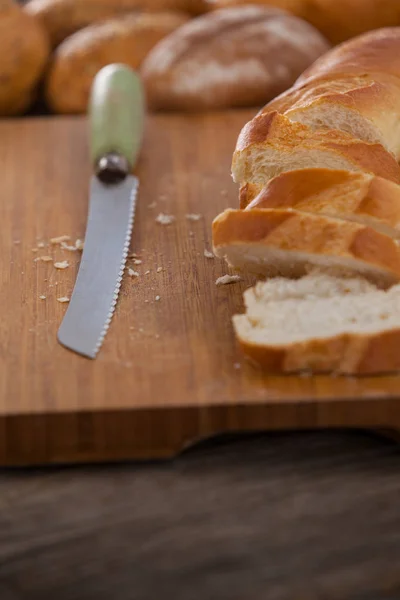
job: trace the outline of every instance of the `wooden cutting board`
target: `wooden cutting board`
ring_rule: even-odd
[[[145,143],[137,173],[142,181],[131,249],[142,263],[129,265],[141,276],[125,278],[115,316],[102,349],[94,362],[67,351],[57,343],[56,333],[67,306],[56,299],[71,295],[81,253],[61,249],[59,245],[49,245],[49,239],[67,234],[73,241],[84,236],[87,212],[89,167],[85,120],[81,118],[52,118],[0,122],[0,219],[0,465],[16,465],[170,457],[194,441],[223,432],[332,427],[370,427],[395,430],[400,428],[400,379],[396,377],[351,378],[267,376],[246,363],[236,345],[231,324],[231,316],[242,309],[242,292],[252,281],[217,287],[214,281],[228,270],[223,262],[204,256],[204,252],[211,249],[211,221],[225,207],[237,205],[237,189],[230,179],[230,161],[237,133],[251,114],[243,111],[205,116],[158,116],[148,119]],[[170,225],[159,225],[155,219],[161,213],[174,215],[176,220]],[[57,271],[53,262],[68,260],[70,267]],[[187,214],[200,214],[199,220],[188,220]],[[54,261],[34,260],[48,255]]]

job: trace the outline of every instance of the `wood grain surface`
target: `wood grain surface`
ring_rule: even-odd
[[[85,119],[76,118],[48,118],[0,122],[0,216],[2,227],[0,242],[0,302],[2,315],[0,325],[0,464],[7,465],[165,457],[173,455],[191,442],[220,432],[262,429],[301,429],[348,426],[400,429],[399,381],[397,377],[359,379],[318,377],[309,378],[265,376],[243,361],[234,339],[230,316],[242,308],[242,292],[251,280],[217,288],[215,280],[228,271],[221,261],[203,256],[211,246],[211,221],[224,207],[237,205],[237,190],[229,178],[231,154],[238,131],[251,114],[241,111],[204,116],[155,116],[148,120],[144,147],[137,171],[141,181],[138,209],[131,249],[143,263],[129,265],[141,274],[138,278],[126,276],[113,322],[98,358],[92,362],[63,349],[55,339],[65,308],[56,298],[71,295],[80,255],[47,243],[55,236],[68,235],[73,240],[84,237],[87,211],[89,169]],[[176,221],[166,227],[155,222],[158,213],[174,214]],[[63,271],[54,268],[54,261],[69,260],[70,266]],[[186,214],[201,214],[199,221],[187,220]],[[54,259],[50,263],[34,259],[48,255]]]
[[[400,596],[400,454],[396,445],[358,433],[323,433],[268,435],[200,447],[171,462],[160,464],[0,472],[0,600],[200,600],[398,600]]]

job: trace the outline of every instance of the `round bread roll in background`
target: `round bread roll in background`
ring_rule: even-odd
[[[400,25],[400,0],[394,0],[207,0],[210,9],[217,9],[249,4],[277,7],[286,10],[295,15],[306,20],[318,29],[331,43],[336,44],[368,31],[384,27]]]
[[[45,95],[48,106],[56,113],[86,113],[92,83],[97,71],[111,63],[124,63],[134,69],[138,69],[146,55],[157,42],[189,20],[189,16],[183,13],[173,12],[163,13],[143,13],[126,15],[94,24],[79,31],[68,38],[56,48],[45,84]]]
[[[30,106],[35,93],[37,83],[41,77],[49,56],[50,51],[48,39],[46,33],[39,23],[32,17],[26,14],[18,4],[12,0],[3,0],[0,4],[0,116],[9,116],[21,114]]]
[[[25,5],[25,10],[40,20],[48,32],[52,47],[57,47],[65,38],[88,25],[101,20],[133,12],[150,12],[181,11],[193,15],[197,15],[206,11],[208,6],[205,0],[31,0]]]
[[[157,44],[149,54],[142,65],[141,74],[145,85],[148,104],[152,110],[170,110],[193,111],[252,106],[261,106],[291,86],[299,75],[322,54],[326,52],[330,46],[323,36],[309,24],[279,9],[268,7],[246,6],[212,12],[190,21]]]

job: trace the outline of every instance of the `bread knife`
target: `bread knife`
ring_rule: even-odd
[[[89,129],[90,151],[94,174],[91,178],[89,208],[83,253],[74,289],[65,315],[58,332],[58,341],[67,348],[93,360],[99,351],[109,327],[116,305],[126,262],[133,226],[138,186],[138,179],[131,172],[140,150],[143,135],[145,106],[142,85],[138,75],[125,65],[111,64],[100,70],[94,79],[89,105]]]

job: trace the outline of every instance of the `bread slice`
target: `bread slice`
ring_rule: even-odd
[[[368,74],[362,74],[355,76],[325,81],[313,81],[301,86],[295,86],[279,96],[267,105],[262,112],[267,113],[273,111],[277,111],[290,119],[308,126],[314,131],[325,128],[334,129],[349,133],[354,137],[367,142],[381,144],[399,160],[400,156],[400,121],[398,117],[398,108],[400,96],[400,79],[381,74],[372,76]]]
[[[400,280],[400,248],[395,240],[365,225],[286,209],[268,209],[238,210],[228,209],[216,217],[213,223],[213,239],[214,253],[221,258],[225,258],[230,266],[262,277],[281,275],[294,278],[302,276],[309,271],[310,267],[320,267],[329,272],[361,274],[381,287],[392,285]]]
[[[246,184],[240,188],[240,206],[246,210],[268,208],[294,209],[299,211],[334,217],[367,225],[385,234],[400,239],[400,186],[390,181],[368,174],[338,170],[318,169],[301,169],[280,174],[271,180],[263,187],[252,184]]]
[[[313,131],[303,124],[295,122],[276,112],[258,115],[245,125],[239,136],[232,164],[232,173],[235,181],[241,183],[265,184],[271,178],[283,172],[310,167],[368,172],[400,184],[400,168],[393,155],[380,144],[368,143],[354,138],[347,133],[335,130],[323,130]]]
[[[317,274],[311,274],[296,281],[278,278],[264,283],[258,282],[255,287],[248,289],[244,294],[246,314],[233,316],[234,331],[245,354],[266,370],[283,373],[302,371],[331,372],[351,375],[372,374],[400,371],[400,286],[396,285],[388,291],[379,290],[361,278],[343,279]]]

